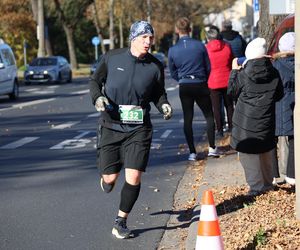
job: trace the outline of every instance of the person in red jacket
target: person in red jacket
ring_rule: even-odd
[[[233,106],[233,102],[232,98],[227,95],[228,82],[232,64],[233,56],[230,45],[223,41],[218,30],[214,28],[210,28],[206,33],[207,38],[208,42],[206,46],[208,53],[211,65],[211,70],[208,81],[208,86],[210,90],[212,103],[216,125],[217,131],[216,138],[223,138],[223,126],[222,111],[223,106],[222,103],[223,102],[226,109],[228,126],[229,131],[231,131],[232,127]]]

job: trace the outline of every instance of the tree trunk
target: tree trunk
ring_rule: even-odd
[[[110,49],[114,49],[114,0],[109,0],[109,29],[110,45]]]
[[[94,0],[93,3],[93,19],[94,23],[97,33],[98,36],[100,40],[101,52],[103,55],[106,51],[105,46],[103,42],[103,37],[101,33],[100,22],[98,16],[98,11],[96,5],[96,1]]]
[[[45,38],[44,13],[44,0],[38,0],[38,57],[44,57],[45,55]]]
[[[120,17],[119,22],[119,30],[120,44],[120,48],[123,48],[124,47],[124,43],[123,28],[123,22],[122,17]]]
[[[68,47],[70,62],[72,69],[78,69],[78,66],[75,51],[74,40],[73,33],[73,29],[69,27],[65,24],[63,24],[63,26],[66,36]]]
[[[269,44],[276,28],[279,23],[283,20],[286,15],[269,15],[269,0],[260,0],[260,15],[258,23],[258,35],[265,38],[267,42],[267,47],[269,47]]]
[[[38,19],[38,0],[31,0],[31,5],[33,14],[33,18],[37,23]]]
[[[53,56],[53,52],[50,39],[49,36],[48,27],[49,26],[45,25],[45,46],[46,54],[49,56]]]

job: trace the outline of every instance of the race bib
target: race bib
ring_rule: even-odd
[[[143,122],[143,110],[140,106],[130,105],[119,105],[119,109],[120,117],[121,122],[125,124],[142,124]]]

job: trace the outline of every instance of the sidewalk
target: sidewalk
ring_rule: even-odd
[[[246,184],[243,168],[237,158],[237,153],[218,158],[208,158],[204,171],[202,181],[207,184],[200,186],[196,203],[197,205],[192,213],[196,215],[191,219],[191,223],[189,227],[188,236],[186,240],[186,250],[193,250],[195,249],[197,234],[197,230],[200,212],[201,199],[203,191],[216,186],[224,185],[233,186]]]

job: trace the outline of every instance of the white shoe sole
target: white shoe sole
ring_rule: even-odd
[[[133,237],[133,235],[131,234],[126,237],[125,236],[121,236],[115,228],[113,228],[112,231],[112,233],[116,238],[121,239],[127,239]]]

